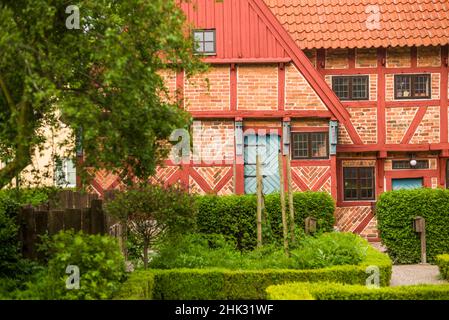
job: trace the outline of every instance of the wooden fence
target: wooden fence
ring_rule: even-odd
[[[20,238],[22,245],[22,252],[25,257],[32,259],[39,258],[39,254],[37,250],[37,244],[39,241],[39,236],[44,234],[53,235],[62,230],[69,230],[82,231],[88,234],[108,234],[110,229],[116,222],[104,213],[103,206],[103,200],[99,199],[97,195],[68,191],[63,191],[47,203],[36,207],[28,206],[21,208],[19,215],[20,234]]]

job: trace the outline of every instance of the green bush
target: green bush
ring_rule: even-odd
[[[255,195],[237,195],[225,196],[208,195],[196,197],[199,211],[197,219],[197,225],[200,233],[221,234],[236,242],[239,249],[248,250],[255,248],[256,244],[256,215],[257,203]],[[306,217],[311,216],[317,218],[317,226],[318,232],[323,232],[332,231],[335,220],[334,216],[335,204],[332,198],[329,194],[322,192],[303,192],[294,194],[295,222],[297,226],[304,227],[304,221]],[[280,199],[279,194],[270,194],[265,197],[265,209],[267,220],[266,225],[271,226],[270,230],[266,230],[266,234],[272,234],[273,238],[278,242],[282,240],[282,225]]]
[[[20,259],[19,250],[19,243],[17,238],[18,228],[13,218],[7,215],[6,212],[0,209],[0,277],[12,276],[16,270],[16,265]]]
[[[341,265],[350,264],[355,265],[360,263],[365,259],[369,243],[361,237],[351,233],[340,233],[335,232],[331,233],[326,233],[316,237],[307,237],[301,241],[299,248],[292,251],[292,256],[294,257],[296,269],[313,269],[327,267],[337,265]]]
[[[420,237],[413,229],[413,219],[417,216],[425,217],[426,223],[427,257],[429,262],[433,262],[436,255],[449,252],[449,190],[441,189],[416,189],[414,190],[402,190],[387,192],[382,194],[377,204],[377,208],[376,212],[378,221],[378,225],[383,243],[388,249],[388,253],[394,262],[407,264],[420,262]]]
[[[321,234],[316,237],[307,236],[299,240],[299,248],[292,250],[291,257],[286,256],[282,248],[274,245],[269,245],[250,251],[237,251],[234,243],[228,241],[221,235],[192,234],[172,242],[163,243],[159,251],[153,258],[150,264],[150,268],[157,269],[192,268],[216,268],[252,270],[265,269],[313,269],[346,264],[359,264],[365,259],[368,246],[368,242],[360,237],[351,233],[333,233]]]
[[[130,190],[117,194],[116,197],[105,205],[106,212],[118,218],[122,224],[126,225],[136,240],[135,244],[142,246],[143,260],[144,266],[147,267],[149,250],[155,245],[169,237],[173,237],[195,230],[196,203],[194,197],[178,186],[171,186],[165,187],[157,185],[149,185],[144,187]]]
[[[421,285],[393,287],[375,288],[368,288],[367,286],[325,282],[321,283],[302,283],[300,282],[281,285],[275,285],[267,288],[267,298],[273,300],[449,300],[449,285]]]
[[[28,289],[19,294],[17,298],[24,299],[66,299],[71,300],[110,299],[120,286],[121,281],[124,280],[124,260],[116,240],[108,236],[96,235],[86,235],[82,232],[76,233],[72,231],[62,231],[46,241],[46,246],[49,251],[48,269],[41,272],[37,277],[38,281],[28,283]],[[66,268],[70,265],[77,266],[80,271],[80,288],[76,290],[70,290],[66,289],[66,280],[69,276],[66,272]]]
[[[449,254],[445,254],[441,255],[437,255],[435,261],[439,269],[440,274],[443,279],[449,280]]]
[[[367,276],[366,270],[367,266],[375,265],[379,267],[381,286],[388,286],[391,275],[391,261],[387,256],[370,247],[363,263],[356,265],[335,266],[326,268],[309,270],[291,270],[279,269],[253,270],[201,269],[186,269],[154,270],[142,272],[136,272],[131,275],[116,297],[123,299],[131,297],[141,299],[174,300],[241,299],[266,299],[265,289],[270,285],[301,281],[308,281],[312,282],[327,281],[354,284],[365,284]],[[154,288],[149,293],[148,288]]]
[[[293,199],[295,215],[295,224],[303,229],[305,224],[305,219],[310,216],[317,218],[317,232],[319,233],[332,231],[335,223],[335,219],[334,215],[335,209],[335,203],[332,197],[327,192],[301,192],[293,194]],[[266,210],[275,238],[280,241],[283,238],[282,227],[281,203],[279,194],[271,194],[264,197]]]
[[[279,268],[281,269],[294,268],[294,260],[286,256],[283,250],[273,246],[267,246],[251,251],[242,252],[236,249],[236,245],[221,235],[192,234],[171,242],[167,242],[160,248],[159,253],[154,256],[150,264],[150,268],[157,269],[194,268],[198,269],[209,268],[242,269],[263,269],[268,268],[275,269]]]

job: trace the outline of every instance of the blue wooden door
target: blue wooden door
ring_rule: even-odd
[[[412,189],[421,188],[423,185],[423,178],[406,178],[402,179],[392,179],[392,190],[408,189]]]
[[[256,177],[256,154],[260,155],[261,166],[263,179],[263,190],[264,194],[274,193],[280,191],[280,180],[279,173],[278,156],[280,148],[280,137],[277,135],[253,135],[245,135],[245,142],[244,159],[245,193],[249,194],[256,193],[257,188]]]

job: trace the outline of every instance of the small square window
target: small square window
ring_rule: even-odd
[[[328,132],[311,132],[313,133],[305,132],[299,133],[292,133],[292,159],[324,159],[329,157],[329,153]]]
[[[430,74],[423,74],[419,75],[395,75],[395,99],[427,99],[431,97],[431,79]]]
[[[374,189],[375,185],[374,172],[374,168],[370,167],[345,167],[343,171],[344,187],[344,200],[347,201],[370,200],[375,200],[375,193]]]
[[[332,79],[332,86],[333,90],[336,94],[341,100],[369,100],[369,76],[334,76]]]
[[[214,30],[194,30],[193,33],[194,42],[195,48],[195,52],[199,54],[208,55],[212,55],[216,54],[216,31]]]
[[[67,159],[57,159],[55,167],[55,185],[61,187],[76,187],[76,167],[74,161],[71,159],[65,158]]]

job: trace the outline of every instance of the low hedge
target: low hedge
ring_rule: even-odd
[[[437,255],[435,261],[439,269],[440,274],[443,279],[449,280],[449,254],[445,254],[441,255]]]
[[[198,209],[197,224],[199,233],[216,234],[221,234],[236,242],[239,249],[251,250],[255,248],[257,236],[256,215],[257,201],[255,195],[235,195],[225,196],[208,195],[197,197]],[[311,216],[317,218],[317,232],[324,232],[332,231],[335,220],[334,216],[335,204],[332,198],[328,193],[322,192],[303,192],[299,193],[294,193],[293,197],[295,212],[295,222],[297,226],[304,227],[304,221],[306,217]],[[268,220],[268,224],[266,224],[264,229],[265,233],[273,235],[274,240],[278,240],[282,239],[282,225],[280,199],[279,194],[270,194],[265,197],[265,210]],[[270,230],[266,230],[268,225],[271,226]]]
[[[314,283],[300,282],[281,285],[275,285],[267,288],[267,297],[271,300],[449,300],[449,285],[422,285],[391,287],[377,288],[370,288],[360,285],[352,285],[337,283],[321,282],[323,283]]]
[[[441,189],[424,189],[390,191],[382,194],[377,204],[377,208],[376,213],[382,241],[388,249],[388,253],[395,263],[400,263],[407,264],[420,262],[420,240],[419,235],[413,229],[413,219],[417,216],[425,217],[426,223],[427,257],[428,262],[434,262],[436,255],[449,252],[449,204],[449,190]]]
[[[308,281],[312,282],[327,281],[354,284],[365,284],[367,276],[366,270],[367,266],[374,265],[379,266],[380,272],[381,286],[388,286],[391,275],[391,261],[387,256],[370,247],[367,258],[361,265],[352,265],[336,266],[327,268],[310,270],[256,270],[190,269],[152,270],[133,273],[125,283],[116,298],[121,299],[144,299],[167,300],[249,300],[266,299],[266,288],[272,285],[301,281]]]

